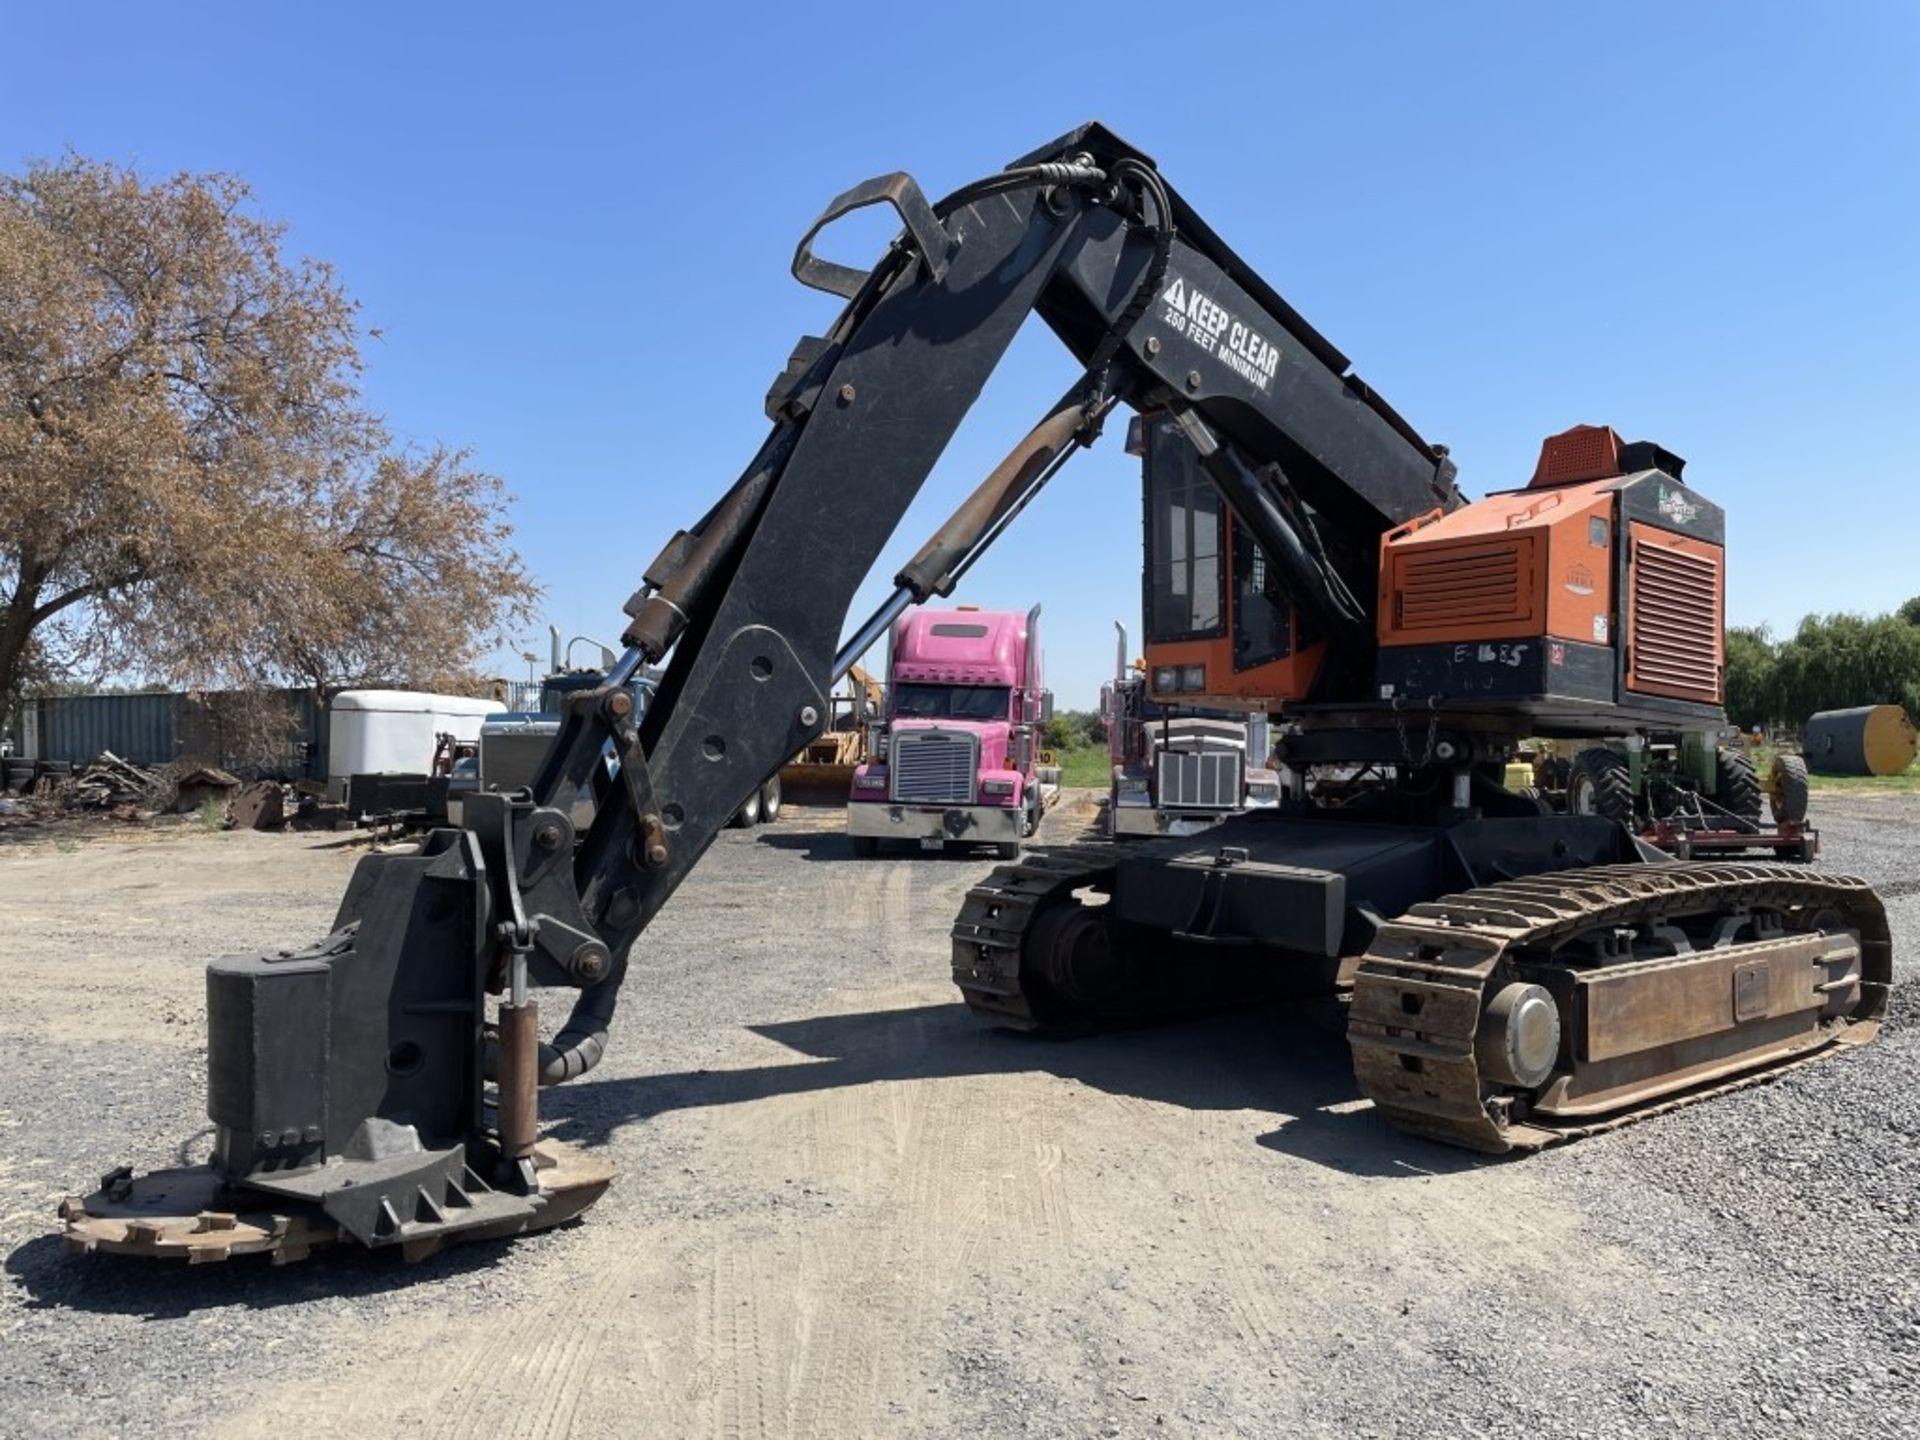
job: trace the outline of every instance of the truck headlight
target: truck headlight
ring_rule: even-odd
[[[1156,692],[1167,693],[1174,693],[1179,687],[1180,670],[1176,667],[1168,666],[1154,667],[1152,674],[1152,687]]]
[[[1250,769],[1245,775],[1246,805],[1250,808],[1273,807],[1279,805],[1281,796],[1280,779],[1276,772],[1263,769]]]
[[[1010,796],[1014,793],[1015,783],[1009,779],[983,779],[980,784],[981,793],[989,795]]]
[[[1204,691],[1206,687],[1206,675],[1204,663],[1181,667],[1179,688],[1184,692],[1195,693]]]
[[[854,788],[866,790],[885,790],[887,783],[885,774],[862,773],[856,776],[854,780]]]

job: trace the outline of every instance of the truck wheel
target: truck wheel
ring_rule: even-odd
[[[776,774],[760,788],[758,793],[759,809],[759,822],[763,824],[771,824],[777,821],[782,807],[782,793],[780,777]]]
[[[853,836],[852,841],[853,854],[858,858],[875,858],[879,852],[879,838],[870,836]]]
[[[750,828],[760,819],[760,793],[757,789],[742,803],[729,822],[732,828]]]
[[[1716,780],[1714,800],[1723,809],[1750,821],[1759,822],[1762,811],[1762,792],[1758,776],[1750,757],[1741,751],[1721,746],[1716,752]]]
[[[1768,778],[1767,790],[1776,823],[1802,823],[1806,818],[1809,806],[1809,785],[1807,768],[1803,756],[1783,753],[1775,756]]]
[[[1596,815],[1632,827],[1635,809],[1629,762],[1625,758],[1608,750],[1595,748],[1580,752],[1571,763],[1567,788],[1567,811],[1573,815]]]
[[[1017,860],[1021,853],[1021,845],[1017,842],[998,842],[994,847],[996,858],[1005,861]]]

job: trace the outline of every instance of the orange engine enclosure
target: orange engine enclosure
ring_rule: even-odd
[[[1627,649],[1624,691],[1698,703],[1719,704],[1723,698],[1724,546],[1631,518],[1622,530],[1620,487],[1636,478],[1616,476],[1543,486],[1492,495],[1445,515],[1438,511],[1388,533],[1382,538],[1376,635],[1382,648],[1539,638]],[[1625,575],[1628,594],[1617,596],[1617,577]],[[1628,545],[1627,565],[1620,565],[1619,546]]]
[[[1611,478],[1543,490],[1532,489],[1492,495],[1448,514],[1435,513],[1388,533],[1382,540],[1378,637],[1383,646],[1548,636],[1593,644],[1613,644],[1614,554],[1617,527],[1615,481]]]

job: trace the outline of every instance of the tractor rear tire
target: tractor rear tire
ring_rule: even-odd
[[[1631,768],[1626,758],[1606,749],[1595,748],[1580,752],[1571,763],[1567,784],[1567,812],[1574,815],[1597,815],[1633,828],[1635,821],[1635,799],[1631,779]]]
[[[1750,757],[1743,751],[1722,747],[1717,750],[1714,800],[1722,809],[1756,824],[1762,816],[1762,791],[1758,775]]]
[[[1524,786],[1514,789],[1511,793],[1533,807],[1536,813],[1542,815],[1552,815],[1557,813],[1556,806],[1547,794],[1535,786]]]
[[[1804,823],[1809,809],[1809,784],[1807,768],[1803,756],[1783,753],[1775,756],[1769,775],[1767,789],[1776,823]]]

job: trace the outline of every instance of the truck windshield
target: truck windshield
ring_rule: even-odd
[[[1006,720],[1009,715],[1010,687],[916,683],[899,683],[894,688],[894,714],[897,718],[920,719],[960,719],[978,721]]]

